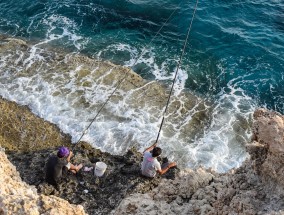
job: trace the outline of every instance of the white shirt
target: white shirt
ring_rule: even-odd
[[[65,166],[69,171],[71,167],[71,163],[69,162],[65,165]]]
[[[146,151],[143,156],[143,161],[141,165],[141,168],[142,174],[148,177],[154,177],[156,174],[157,170],[161,171],[161,166],[157,159],[152,157],[152,154],[148,151]]]

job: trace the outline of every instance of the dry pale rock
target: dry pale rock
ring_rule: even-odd
[[[153,189],[150,193],[144,194],[136,194],[124,199],[117,209],[112,213],[116,215],[131,214],[151,214],[155,215],[162,214],[194,214],[193,209],[187,206],[189,205],[184,203],[184,199],[190,199],[193,194],[201,187],[203,187],[209,184],[213,177],[214,176],[201,168],[195,171],[188,169],[183,171],[177,176],[175,180],[163,180],[157,188]],[[202,199],[204,200],[198,201],[198,207],[194,210],[197,210],[205,214],[211,210],[211,207],[207,203],[206,199]]]
[[[260,145],[267,148],[267,152],[266,156],[259,157],[258,159],[263,160],[263,164],[259,167],[260,171],[260,174],[268,181],[272,179],[281,184],[284,185],[284,117],[276,112],[270,112],[264,109],[259,109],[261,110],[256,111],[254,115],[255,120],[254,127],[254,140]]]
[[[16,169],[10,162],[4,152],[0,149],[0,210],[0,214],[11,215],[37,215],[41,214],[48,215],[82,215],[86,214],[82,206],[78,205],[73,205],[64,200],[54,196],[50,196],[38,195],[36,189],[32,186],[27,185],[26,183],[22,181]]]
[[[269,145],[269,151],[274,154],[277,154],[284,153],[284,117],[278,113],[276,112],[270,112],[264,109],[258,109],[254,114],[255,123],[254,124],[254,132],[256,140],[260,143],[263,143]]]

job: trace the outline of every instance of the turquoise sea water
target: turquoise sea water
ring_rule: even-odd
[[[264,107],[284,113],[284,2],[280,0],[238,0],[234,1],[206,0],[199,2],[177,83],[179,89],[188,90],[203,98],[215,103],[216,110],[212,116],[213,122],[204,133],[203,139],[196,140],[196,143],[200,142],[209,144],[220,138],[221,126],[226,122],[230,121],[230,116],[241,115],[247,120],[254,109],[258,107]],[[166,84],[170,85],[193,12],[195,1],[159,0],[67,0],[60,1],[50,0],[28,1],[6,0],[0,0],[0,33],[27,40],[34,44],[43,43],[56,47],[60,47],[66,51],[82,53],[94,58],[110,61],[117,64],[130,66],[145,79],[161,81]],[[223,166],[215,168],[223,171],[238,165],[245,157],[243,150],[238,150],[234,156],[235,162],[229,161]],[[132,65],[139,55],[174,10],[175,13],[140,59],[136,65]],[[11,93],[8,99],[12,99],[18,97]],[[224,120],[220,115],[228,115]],[[204,162],[200,159],[196,165]],[[205,165],[212,166],[213,161]],[[193,157],[198,155],[197,151]],[[5,97],[4,93],[0,94]]]

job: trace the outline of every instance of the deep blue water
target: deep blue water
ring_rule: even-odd
[[[53,38],[49,45],[59,45],[71,51],[77,51],[91,56],[110,60],[115,63],[130,65],[139,54],[144,46],[150,41],[161,26],[173,11],[178,8],[172,18],[151,45],[151,51],[143,57],[147,59],[132,68],[146,79],[160,78],[152,73],[154,64],[163,75],[172,74],[174,70],[192,14],[195,1],[157,0],[146,1],[140,0],[99,0],[66,0],[62,1],[50,0],[31,1],[27,0],[1,0],[0,7],[0,33],[21,37],[33,41],[41,41]],[[207,0],[199,2],[182,67],[188,74],[185,87],[204,96],[218,99],[220,92],[229,91],[229,85],[236,89],[242,89],[246,95],[251,97],[257,106],[263,106],[284,113],[284,73],[283,68],[284,58],[284,2],[280,0],[265,1],[261,0]],[[154,63],[147,63],[154,55]],[[118,44],[124,45],[117,48]]]

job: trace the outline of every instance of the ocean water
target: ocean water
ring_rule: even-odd
[[[61,1],[49,0],[32,1],[0,0],[0,34],[25,40],[33,45],[27,58],[23,58],[24,64],[22,68],[7,65],[10,55],[0,58],[0,96],[28,106],[38,115],[56,124],[65,132],[71,134],[74,144],[97,111],[78,105],[78,94],[75,98],[73,89],[80,91],[79,97],[87,100],[91,103],[103,102],[111,91],[103,86],[97,86],[91,89],[75,86],[76,76],[72,70],[60,83],[58,79],[46,79],[47,74],[51,74],[44,66],[38,71],[24,77],[16,75],[19,71],[28,70],[35,64],[48,64],[46,57],[49,48],[54,48],[65,53],[85,55],[95,59],[111,61],[116,64],[130,67],[147,81],[156,81],[170,87],[196,1],[158,0],[65,0]],[[261,0],[245,0],[229,1],[208,0],[199,2],[185,53],[174,90],[174,94],[177,98],[183,92],[191,92],[208,103],[208,121],[197,136],[182,134],[175,124],[170,125],[175,128],[172,136],[162,132],[160,140],[165,155],[174,160],[182,167],[197,167],[201,165],[223,172],[240,165],[247,156],[244,146],[251,136],[252,112],[260,106],[284,113],[284,2],[280,0],[265,1]],[[124,99],[121,103],[108,103],[109,115],[128,118],[122,122],[109,116],[102,116],[93,125],[83,139],[104,150],[116,154],[121,154],[134,144],[141,150],[152,143],[157,134],[162,114],[158,116],[152,116],[151,107],[138,110],[129,108]],[[150,45],[148,44],[173,12],[173,15]],[[192,120],[191,115],[195,111],[189,111],[189,117],[180,121],[185,124]],[[53,70],[52,74],[57,78],[63,76],[59,71]],[[61,97],[54,96],[54,91],[64,91]],[[146,52],[138,59],[144,47]],[[183,95],[179,99],[183,103]],[[88,81],[92,81],[90,74]]]

